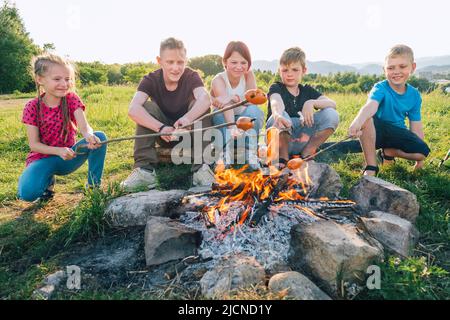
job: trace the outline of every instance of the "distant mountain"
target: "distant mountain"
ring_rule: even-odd
[[[418,68],[423,68],[431,66],[437,66],[450,65],[450,54],[445,56],[432,57],[428,57],[420,58],[416,59],[417,64]]]
[[[364,65],[357,69],[359,74],[370,75],[374,75],[374,74],[378,75],[383,73],[383,65],[381,64],[368,64]]]
[[[340,72],[358,72],[358,69],[355,68],[351,66],[346,65],[342,65],[326,61],[319,61],[317,62],[307,61],[308,72],[314,74],[327,74],[332,73],[332,74]]]
[[[418,69],[417,72],[423,72],[440,73],[450,73],[450,65],[446,65],[440,66],[432,65],[422,68]]]
[[[327,61],[307,61],[308,72],[326,75],[331,73],[333,74],[339,72],[353,72],[361,74],[382,74],[383,70],[382,63],[375,62],[346,65],[338,64]],[[446,72],[448,66],[450,66],[450,55],[445,56],[431,57],[418,58],[417,61],[418,72],[430,72],[435,73],[442,72]],[[276,73],[278,69],[278,60],[269,61],[261,60],[253,61],[253,70],[267,70]]]
[[[276,73],[278,70],[278,60],[269,61],[263,60],[256,60],[252,62],[252,68],[253,70],[270,71],[274,73]]]

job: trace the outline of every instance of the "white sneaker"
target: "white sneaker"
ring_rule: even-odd
[[[121,182],[120,186],[127,191],[131,191],[135,190],[139,188],[143,188],[147,187],[149,189],[154,189],[156,186],[156,175],[155,171],[148,171],[144,169],[140,168],[135,168],[125,181]]]
[[[196,172],[193,175],[193,185],[196,186],[211,186],[215,180],[215,176],[213,172],[209,166],[205,164],[203,164],[201,168]]]

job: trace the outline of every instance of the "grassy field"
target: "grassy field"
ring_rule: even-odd
[[[29,299],[32,292],[45,275],[58,269],[58,256],[79,240],[86,242],[91,241],[103,234],[107,228],[102,215],[104,206],[108,199],[120,195],[117,184],[129,174],[132,168],[132,158],[133,142],[125,142],[109,145],[105,173],[105,190],[83,194],[87,166],[68,176],[57,178],[56,198],[43,208],[34,208],[16,199],[17,181],[23,169],[28,148],[24,125],[20,123],[22,109],[27,96],[13,97],[0,97],[0,204],[0,299]],[[450,147],[450,97],[436,92],[424,96],[423,119],[426,138],[432,151],[425,168],[419,172],[412,172],[410,163],[400,160],[393,166],[382,169],[380,177],[413,192],[419,199],[421,210],[417,223],[421,238],[414,257],[403,260],[388,256],[382,268],[382,290],[361,293],[357,298],[364,299],[450,299],[450,266],[450,169],[437,169],[437,161],[443,158]],[[134,125],[127,115],[128,104],[135,91],[135,87],[112,87],[95,86],[80,89],[78,92],[87,106],[87,116],[94,130],[102,130],[111,138],[134,135]],[[360,154],[336,155],[330,154],[318,159],[327,162],[337,170],[344,183],[344,196],[359,177],[364,160]],[[337,140],[345,136],[348,125],[366,99],[366,95],[329,94],[337,103],[341,118],[341,125],[332,140]],[[130,292],[125,290],[99,290],[87,291],[60,298],[79,299],[97,298],[101,299],[152,298],[144,292]],[[185,187],[189,185],[188,168],[184,166],[175,169],[163,167],[158,170],[159,186],[163,189],[181,185]],[[258,292],[244,294],[244,298],[264,298],[264,293]]]

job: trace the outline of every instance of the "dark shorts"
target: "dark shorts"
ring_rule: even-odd
[[[388,122],[379,119],[375,117],[373,118],[376,131],[376,148],[388,148],[397,149],[401,150],[406,153],[419,153],[428,156],[430,152],[429,146],[414,133],[407,129],[396,126]]]

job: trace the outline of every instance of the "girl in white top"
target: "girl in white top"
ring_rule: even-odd
[[[213,105],[216,109],[220,109],[243,100],[246,91],[252,89],[256,89],[256,81],[254,73],[250,70],[251,64],[251,56],[248,48],[243,42],[237,41],[233,41],[228,44],[223,57],[223,63],[225,71],[217,75],[213,80],[211,86],[211,93]],[[248,145],[251,152],[256,150],[257,142],[257,135],[262,128],[264,119],[264,113],[257,105],[247,104],[243,106],[217,115],[213,117],[213,124],[218,125],[225,123],[235,122],[239,117],[244,116],[250,117],[255,119],[253,137],[250,137]],[[240,137],[242,133],[234,125],[221,130],[224,138],[224,144],[226,144],[230,138]],[[249,155],[250,166],[255,167],[257,166],[250,161],[256,156]]]

